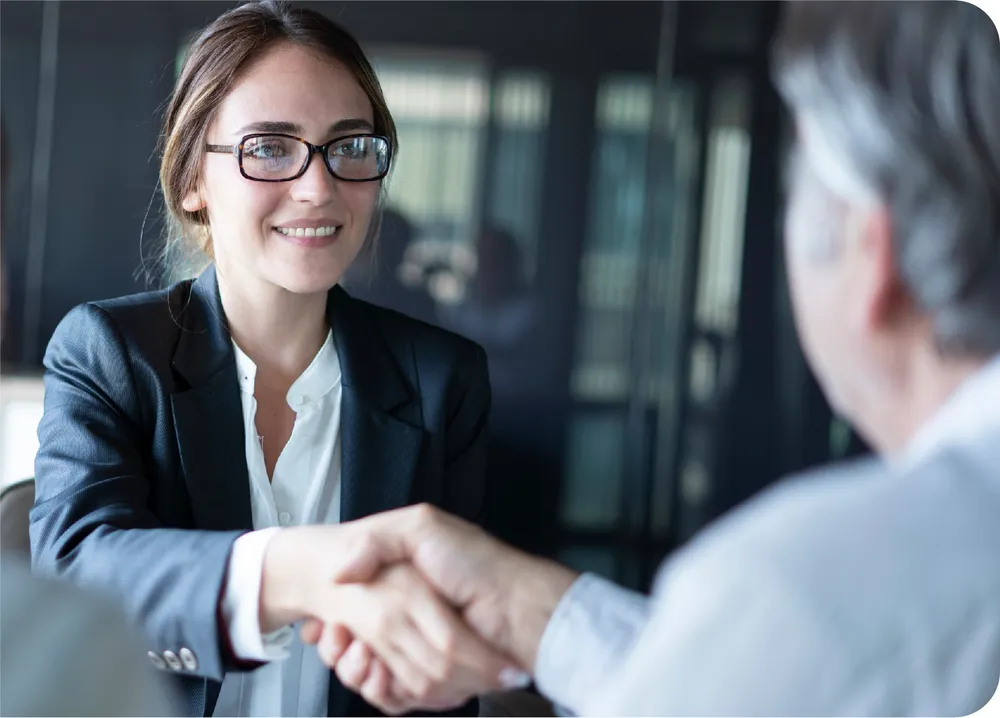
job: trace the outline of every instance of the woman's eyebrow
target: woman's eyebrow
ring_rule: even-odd
[[[301,137],[304,133],[303,127],[295,123],[283,121],[256,121],[248,124],[235,131],[234,135],[242,135],[255,132],[289,134]],[[362,118],[346,118],[333,123],[328,130],[328,134],[349,131],[374,131],[373,125],[369,120]]]
[[[257,132],[268,133],[276,133],[300,135],[302,132],[302,127],[294,123],[282,121],[258,121],[247,124],[238,130],[233,134],[240,135]]]
[[[362,118],[350,118],[337,121],[331,126],[329,132],[332,133],[357,130],[366,131],[373,131],[374,127],[372,123],[366,119]]]

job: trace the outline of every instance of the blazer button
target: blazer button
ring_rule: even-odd
[[[168,650],[163,652],[163,658],[171,670],[178,671],[182,669],[182,664],[180,660],[174,652]]]
[[[184,668],[190,671],[197,671],[198,663],[194,653],[188,647],[182,647],[179,652],[179,656]]]
[[[157,653],[152,651],[148,651],[147,655],[153,665],[158,669],[162,670],[166,669],[166,664],[163,658]]]

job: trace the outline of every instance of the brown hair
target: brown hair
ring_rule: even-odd
[[[205,211],[187,212],[181,205],[183,198],[196,187],[202,164],[208,129],[222,103],[239,79],[242,71],[278,42],[290,42],[315,49],[343,64],[356,79],[372,103],[375,133],[389,137],[393,153],[397,145],[396,129],[374,70],[356,41],[345,29],[316,11],[293,7],[279,0],[265,0],[244,4],[223,14],[204,29],[190,46],[166,112],[160,143],[160,183],[165,205],[167,235],[164,256],[169,272],[178,259],[191,260],[192,251],[202,259],[213,259],[212,243]],[[376,220],[369,234],[370,238],[378,231]]]

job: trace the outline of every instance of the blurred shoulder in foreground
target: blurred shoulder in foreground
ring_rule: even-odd
[[[140,639],[132,633],[112,604],[70,585],[33,575],[27,565],[12,557],[4,556],[0,563],[0,716],[146,716],[175,714],[164,687],[145,656]]]

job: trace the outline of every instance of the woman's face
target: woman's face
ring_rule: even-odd
[[[332,177],[320,155],[314,155],[306,172],[296,180],[281,182],[254,181],[243,177],[233,154],[206,153],[199,187],[183,199],[182,207],[189,211],[207,209],[216,265],[229,286],[239,285],[252,292],[264,283],[298,294],[326,292],[341,279],[364,243],[375,210],[380,182],[345,182]],[[345,135],[374,132],[372,104],[354,76],[338,62],[311,50],[287,42],[276,46],[250,66],[222,104],[208,133],[208,144],[237,145],[245,135],[257,132],[280,132],[300,137],[318,146]]]

